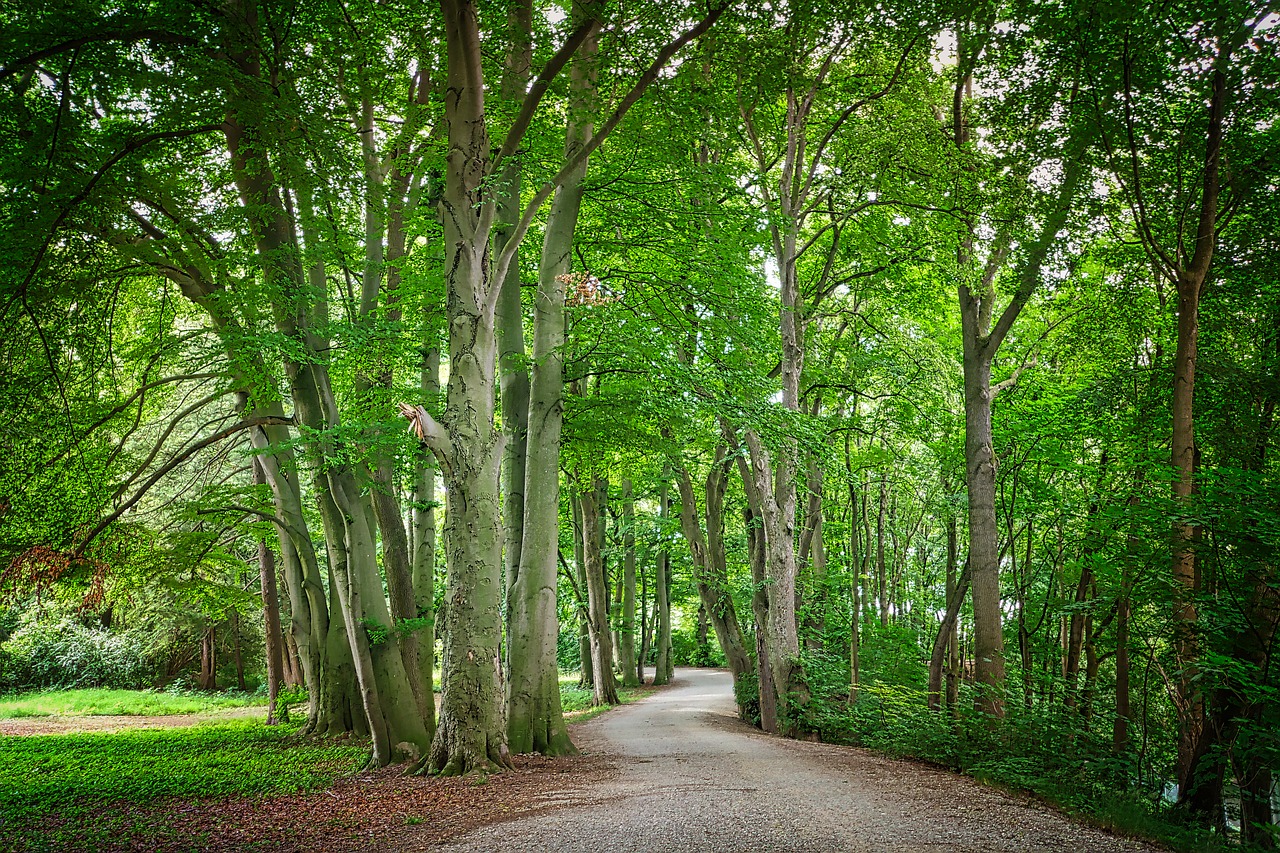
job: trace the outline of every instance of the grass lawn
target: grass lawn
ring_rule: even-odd
[[[202,713],[221,709],[265,704],[265,697],[236,694],[227,695],[205,694],[175,695],[161,692],[100,689],[71,689],[39,692],[0,697],[0,719],[69,715],[97,716],[102,715],[128,715],[151,716]]]
[[[164,831],[163,821],[156,823],[154,807],[171,797],[175,809],[188,799],[291,792],[327,787],[337,776],[354,771],[367,755],[368,745],[358,740],[341,741],[297,738],[295,728],[246,721],[166,730],[145,729],[107,734],[83,734],[0,738],[0,850],[91,850],[105,846],[108,839],[130,836],[147,846],[137,835]],[[141,826],[131,814],[148,813],[128,806],[148,806],[151,814]]]
[[[592,706],[593,691],[589,688],[578,687],[579,674],[575,673],[560,673],[559,684],[563,711],[568,722],[577,722],[589,719],[608,710],[610,706]],[[629,704],[653,691],[651,687],[624,687],[619,684],[618,689],[620,704]]]

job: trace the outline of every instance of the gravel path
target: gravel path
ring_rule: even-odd
[[[681,668],[672,687],[638,703],[620,708],[573,729],[575,740],[584,751],[614,755],[618,771],[602,777],[594,787],[567,792],[558,807],[515,820],[482,827],[441,848],[448,851],[564,853],[652,853],[659,851],[842,853],[849,851],[1140,851],[1152,853],[1158,849],[1075,823],[1048,808],[1011,797],[964,777],[856,749],[782,739],[765,735],[736,720],[728,672]]]

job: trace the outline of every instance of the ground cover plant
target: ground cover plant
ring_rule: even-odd
[[[0,738],[0,849],[93,850],[115,836],[133,832],[121,807],[151,804],[163,799],[184,800],[275,794],[319,789],[356,770],[367,755],[368,745],[356,739],[303,738],[294,726],[267,727],[257,720],[177,729],[154,730],[144,729],[104,734],[44,735]],[[136,841],[146,847],[145,837]]]

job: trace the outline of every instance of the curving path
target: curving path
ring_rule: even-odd
[[[574,728],[574,739],[584,751],[614,755],[619,769],[593,789],[570,793],[556,808],[475,830],[442,848],[451,851],[542,853],[654,853],[658,851],[707,851],[711,853],[891,851],[1156,851],[1146,844],[1118,838],[1074,822],[1045,807],[1017,799],[957,775],[855,749],[767,737],[737,720],[727,671],[679,669],[672,687]]]

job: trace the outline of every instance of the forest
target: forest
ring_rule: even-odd
[[[363,766],[440,776],[501,774],[520,754],[575,755],[561,675],[606,707],[626,688],[670,682],[675,665],[727,668],[740,718],[778,737],[859,745],[965,772],[1184,849],[1275,849],[1280,842],[1280,645],[1280,11],[1261,0],[660,0],[59,0],[5,0],[0,18],[0,693],[84,687],[261,693],[273,714],[292,695],[298,735],[359,737]]]

